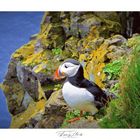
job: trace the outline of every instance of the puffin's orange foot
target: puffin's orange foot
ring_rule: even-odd
[[[66,121],[69,123],[70,123],[80,120],[80,117],[78,117],[74,118]]]

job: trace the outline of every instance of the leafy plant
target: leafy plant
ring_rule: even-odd
[[[52,51],[54,55],[58,55],[62,54],[62,49],[60,48],[56,48],[52,49]]]
[[[124,60],[122,59],[118,59],[120,60],[116,60],[111,63],[110,63],[105,66],[103,71],[109,75],[108,78],[108,79],[112,79],[113,78],[114,79],[118,77],[119,77],[120,72],[122,67],[124,63]]]

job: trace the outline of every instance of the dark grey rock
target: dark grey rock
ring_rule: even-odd
[[[24,98],[22,102],[22,105],[27,109],[28,106],[33,99],[32,98],[28,93],[29,92],[25,92]]]
[[[16,61],[13,57],[10,61],[9,65],[8,66],[8,70],[5,77],[5,80],[9,80],[13,78],[14,78],[18,77],[16,75],[16,71],[17,59]]]
[[[38,124],[38,126],[42,128],[59,128],[62,124],[64,120],[66,113],[69,109],[69,108],[64,100],[62,95],[62,91],[60,90],[55,92],[54,92],[49,99],[46,104],[45,113],[43,118],[45,119],[42,119]]]
[[[43,113],[39,113],[31,119],[27,123],[20,127],[23,128],[60,128],[60,127],[62,124],[64,120],[66,113],[69,109],[69,108],[64,100],[62,95],[62,91],[60,90],[58,91],[56,91],[52,93],[50,97],[46,103],[45,112]]]
[[[17,70],[17,76],[19,80],[19,81],[22,85],[25,90],[26,91],[27,91],[32,98],[36,101],[40,100],[41,97],[40,96],[41,92],[40,94],[39,88],[41,88],[40,85],[40,83],[38,79],[35,74],[31,71],[31,69],[24,66],[19,63],[18,63],[16,68]]]

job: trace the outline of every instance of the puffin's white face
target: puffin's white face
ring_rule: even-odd
[[[75,74],[76,76],[76,74],[78,71],[80,67],[80,63],[79,65],[75,65],[75,64],[68,62],[67,62],[63,63],[63,64],[59,66],[59,72],[62,74],[67,76],[68,77],[73,77]]]

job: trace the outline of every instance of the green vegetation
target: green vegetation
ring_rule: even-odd
[[[55,89],[53,90],[60,90],[62,88],[62,84],[57,84],[56,85],[55,84],[53,88]]]
[[[62,54],[62,49],[60,48],[56,48],[52,49],[52,51],[54,55],[58,55]]]
[[[69,124],[68,121],[69,120],[70,120],[77,117],[81,117],[80,114],[80,110],[75,110],[67,112],[63,123],[61,127],[65,127]],[[89,112],[88,112],[84,112],[83,116],[81,116],[86,118],[91,115],[90,114]]]
[[[105,117],[100,120],[100,126],[104,128],[140,128],[140,87],[140,56],[139,58],[140,53],[139,51],[135,51],[138,49],[136,48],[132,55],[129,59],[131,60],[127,66],[125,66],[122,73],[121,74],[120,85],[121,93],[117,99],[113,101],[111,101],[107,110],[107,113]]]
[[[118,59],[120,60],[116,60],[111,63],[107,64],[104,69],[104,72],[108,74],[108,76],[109,74],[108,79],[114,79],[118,77],[119,77],[120,72],[122,67],[124,63],[124,60],[122,59]]]
[[[110,90],[111,93],[115,94],[115,93],[120,87],[119,83],[116,83]]]

